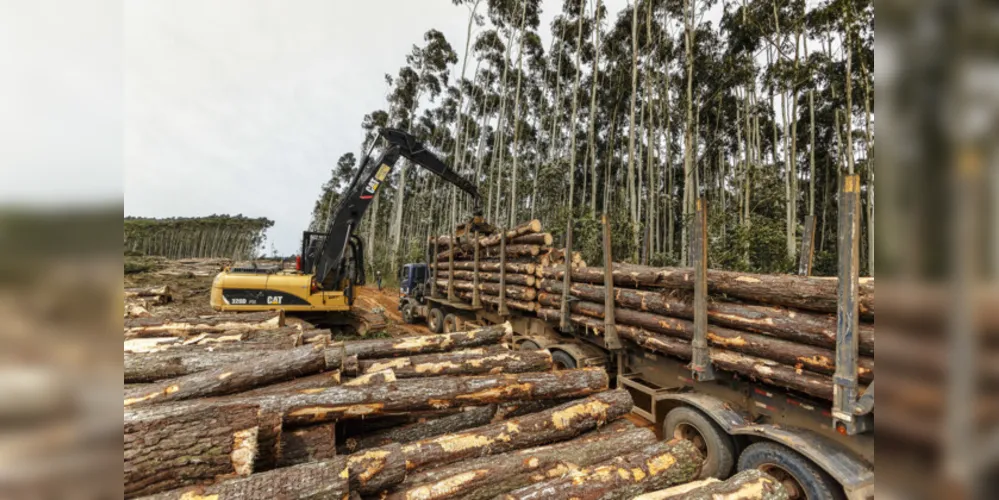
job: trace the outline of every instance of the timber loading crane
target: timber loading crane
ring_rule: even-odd
[[[491,227],[483,221],[481,214],[481,198],[475,185],[454,171],[409,133],[391,128],[381,128],[377,134],[385,144],[377,161],[371,161],[371,151],[380,144],[377,139],[363,159],[360,168],[333,212],[326,233],[305,232],[296,273],[261,273],[238,269],[224,269],[213,280],[210,302],[215,311],[257,311],[280,310],[291,312],[342,312],[350,310],[354,297],[354,285],[364,285],[363,241],[354,234],[377,191],[390,175],[399,158],[403,157],[433,173],[471,196],[474,202],[473,216],[467,227],[489,233]]]

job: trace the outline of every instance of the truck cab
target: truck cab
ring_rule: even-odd
[[[420,301],[424,295],[429,274],[427,263],[410,263],[403,266],[400,273],[400,292],[402,296],[414,299]]]

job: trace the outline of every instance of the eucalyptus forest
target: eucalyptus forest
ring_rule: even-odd
[[[843,174],[862,176],[862,274],[873,275],[874,146],[873,129],[873,6],[869,0],[636,0],[619,12],[609,12],[602,0],[565,0],[550,26],[541,27],[539,0],[453,0],[468,16],[465,40],[447,40],[442,32],[430,28],[406,57],[406,65],[385,76],[387,103],[364,116],[361,152],[369,150],[378,127],[391,126],[414,133],[458,171],[478,184],[486,219],[502,227],[535,217],[559,239],[573,223],[575,246],[589,262],[599,262],[599,220],[604,214],[612,221],[614,260],[657,265],[687,265],[691,223],[696,199],[702,198],[708,209],[710,266],[757,272],[789,272],[794,268],[806,216],[815,220],[815,274],[835,274],[837,185]],[[403,159],[389,184],[377,196],[361,231],[368,244],[369,262],[385,270],[422,257],[428,235],[446,234],[472,210],[469,198]],[[358,163],[349,152],[341,158],[314,209],[312,228],[323,229],[330,210]],[[550,43],[542,43],[541,29],[550,30]]]

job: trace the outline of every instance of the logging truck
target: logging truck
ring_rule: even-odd
[[[707,312],[707,272],[705,254],[694,251],[694,323],[687,360],[642,348],[630,332],[630,342],[619,342],[616,331],[633,332],[641,330],[626,324],[614,325],[614,299],[607,301],[609,321],[593,320],[594,326],[580,327],[580,321],[568,319],[578,298],[565,293],[560,315],[556,308],[543,309],[544,296],[534,306],[507,297],[463,292],[437,282],[438,267],[455,277],[454,259],[427,258],[433,264],[415,263],[402,267],[399,307],[405,322],[425,321],[434,333],[460,331],[471,326],[484,326],[508,321],[513,325],[515,348],[528,350],[549,349],[556,368],[604,367],[616,381],[617,386],[629,390],[634,400],[633,412],[651,422],[662,438],[681,437],[694,442],[707,459],[700,476],[726,479],[741,470],[758,469],[781,481],[793,499],[874,499],[874,385],[871,381],[864,392],[857,382],[860,367],[858,313],[860,281],[854,267],[858,260],[847,251],[840,258],[840,277],[835,334],[835,369],[828,397],[822,398],[758,381],[768,379],[765,366],[750,366],[751,376],[733,371],[729,365],[714,366],[708,352],[706,319],[696,320]],[[614,297],[609,252],[609,229],[605,222],[606,297]],[[478,290],[479,261],[476,257],[473,275]],[[501,251],[500,272],[507,272],[505,253]],[[500,289],[505,292],[506,276],[500,277]],[[562,290],[572,290],[567,276]]]

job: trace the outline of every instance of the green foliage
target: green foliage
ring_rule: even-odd
[[[173,259],[222,257],[236,260],[254,258],[262,247],[265,239],[265,231],[274,225],[272,220],[265,218],[249,218],[240,214],[235,216],[225,215],[214,215],[206,217],[154,218],[128,217],[124,218],[124,252],[138,252],[144,255],[158,255]]]

